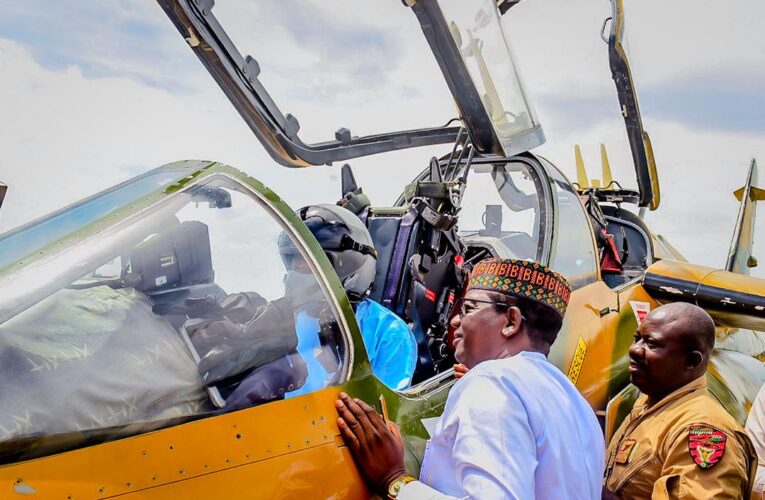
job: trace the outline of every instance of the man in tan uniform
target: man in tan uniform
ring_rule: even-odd
[[[607,462],[603,498],[638,499],[688,498],[692,499],[749,498],[757,460],[751,442],[742,428],[708,392],[705,372],[714,341],[714,322],[702,308],[687,303],[673,303],[658,308],[651,312],[637,330],[634,341],[629,350],[631,382],[642,392],[631,412],[614,435],[607,450]]]

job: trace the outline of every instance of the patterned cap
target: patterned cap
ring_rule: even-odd
[[[468,290],[474,289],[492,291],[511,295],[536,301],[553,308],[562,316],[564,316],[571,292],[570,286],[564,277],[537,262],[513,259],[501,259],[491,258],[479,262],[472,270],[468,284]]]

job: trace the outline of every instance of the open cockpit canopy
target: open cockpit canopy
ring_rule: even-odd
[[[628,57],[626,37],[626,18],[623,0],[611,0],[612,12],[607,40],[609,47],[609,62],[626,128],[639,188],[639,206],[654,210],[658,207],[660,200],[659,186],[655,160],[650,140],[648,133],[644,130],[638,102],[637,93]]]
[[[510,156],[530,149],[544,142],[543,133],[524,91],[511,52],[509,42],[500,22],[500,6],[493,0],[466,2],[451,0],[418,0],[406,3],[414,12],[455,102],[460,118],[478,152]],[[301,137],[300,124],[295,116],[282,110],[264,86],[259,61],[239,49],[214,11],[227,5],[215,6],[213,0],[157,0],[167,15],[272,157],[283,166],[296,167],[325,164],[378,153],[415,147],[454,142],[460,127],[445,125],[361,136],[356,136],[346,127],[339,128],[331,139],[310,144]],[[419,91],[428,92],[428,88],[441,85],[436,80],[410,82]],[[369,63],[388,71],[385,60],[373,60]],[[299,51],[311,51],[310,40],[300,45]],[[341,36],[324,29],[322,37]],[[287,12],[288,4],[279,4],[289,17],[298,15]],[[340,51],[330,58],[342,58],[347,55]],[[290,51],[284,50],[279,57],[288,59]],[[249,50],[262,50],[264,47],[245,47]],[[323,113],[332,115],[336,110],[326,109]],[[350,39],[344,43],[355,43]]]

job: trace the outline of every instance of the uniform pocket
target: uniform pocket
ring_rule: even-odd
[[[689,496],[687,487],[684,489],[685,493],[681,494],[681,485],[684,481],[684,478],[678,474],[673,474],[671,475],[662,477],[660,480],[655,483],[652,498],[652,500],[694,500],[694,496]]]
[[[636,472],[651,461],[652,455],[649,450],[638,457],[629,464],[627,466],[624,470],[619,473],[618,477],[616,477],[611,490],[616,493]]]

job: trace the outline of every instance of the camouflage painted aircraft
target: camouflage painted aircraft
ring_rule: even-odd
[[[610,62],[631,145],[639,189],[624,189],[613,180],[603,152],[603,179],[589,182],[578,154],[578,181],[572,184],[552,163],[530,151],[545,139],[521,85],[500,22],[515,1],[405,0],[418,21],[459,110],[459,124],[361,137],[341,128],[332,140],[316,144],[301,142],[297,119],[283,114],[260,82],[258,62],[240,54],[213,13],[213,0],[158,0],[162,8],[275,161],[289,167],[304,167],[424,145],[452,145],[408,185],[394,207],[370,207],[349,168],[343,168],[343,200],[365,220],[379,252],[372,297],[410,322],[418,343],[418,365],[411,388],[392,392],[375,378],[349,301],[330,262],[306,226],[275,193],[242,172],[216,162],[184,161],[166,165],[0,236],[0,495],[4,498],[366,498],[369,494],[337,430],[333,402],[341,389],[375,404],[382,398],[404,434],[410,471],[419,468],[431,420],[439,415],[454,379],[448,325],[454,300],[471,265],[487,256],[537,259],[566,276],[574,288],[564,327],[549,357],[581,390],[611,432],[636,394],[628,383],[627,350],[639,321],[660,303],[681,300],[701,304],[715,317],[720,335],[708,374],[712,393],[742,422],[765,374],[759,358],[765,349],[758,331],[765,330],[765,281],[749,277],[755,202],[761,199],[754,162],[744,189],[736,193],[742,203],[726,268],[713,270],[686,262],[666,240],[652,233],[628,204],[642,212],[659,207],[659,185],[650,141],[642,126],[635,89],[621,41],[625,24],[620,0],[614,0],[608,41]],[[278,244],[288,238],[308,270],[321,304],[314,347],[331,376],[323,389],[298,395],[300,361],[293,351],[295,304],[286,324],[271,323],[293,353],[275,360],[258,341],[263,308],[283,297],[284,264]],[[217,373],[191,339],[195,332],[216,330],[250,343],[240,351],[221,350],[227,370]],[[269,389],[250,405],[232,405],[229,397],[245,379],[261,382]],[[275,365],[286,378],[282,385],[258,377]]]

